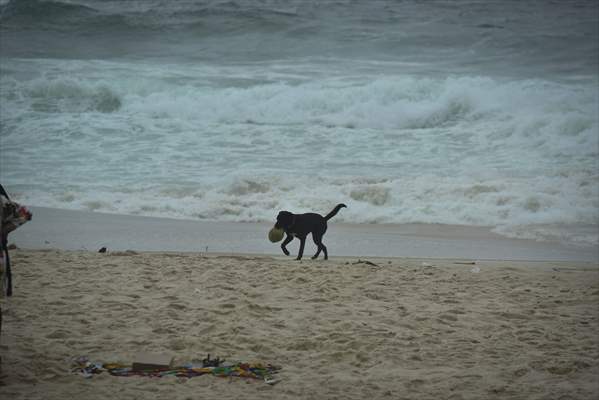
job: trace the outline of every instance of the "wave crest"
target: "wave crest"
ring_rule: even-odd
[[[109,113],[117,111],[121,108],[122,102],[120,96],[116,93],[106,84],[86,85],[76,80],[66,79],[57,79],[51,80],[41,79],[37,79],[27,86],[25,93],[31,103],[31,107],[36,111],[53,112],[84,112],[93,111],[105,113]]]

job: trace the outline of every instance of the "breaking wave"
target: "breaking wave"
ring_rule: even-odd
[[[71,78],[49,79],[35,79],[30,81],[25,86],[10,77],[2,80],[3,97],[15,105],[27,105],[32,111],[45,112],[68,113],[96,111],[106,113],[114,112],[120,109],[122,103],[119,95],[107,83],[85,83]]]
[[[241,65],[88,60],[28,59],[2,61],[0,81],[2,132],[2,177],[16,197],[31,205],[177,218],[236,221],[271,221],[278,210],[327,212],[340,201],[349,205],[338,221],[361,223],[429,223],[488,226],[505,235],[546,240],[553,237],[584,244],[598,244],[596,230],[566,230],[560,227],[599,224],[599,124],[596,79],[561,81],[475,76],[425,76],[391,72],[387,65],[384,74],[373,72],[371,63],[335,72],[319,63],[248,63]],[[94,12],[76,9],[68,12]]]
[[[495,227],[496,231],[507,236],[540,240],[561,239],[584,245],[598,245],[599,237],[595,229],[573,231],[562,228],[576,225],[589,227],[599,225],[599,176],[591,171],[570,176],[544,176],[535,181],[521,178],[486,180],[479,181],[463,177],[438,177],[430,176],[374,180],[357,177],[333,178],[263,176],[251,177],[240,174],[218,183],[206,182],[192,186],[174,184],[159,186],[118,188],[114,190],[73,190],[46,192],[27,191],[24,200],[30,204],[115,213],[190,219],[234,221],[272,221],[278,211],[285,209],[301,212],[326,212],[342,200],[349,208],[335,219],[339,222],[364,223],[436,223]]]

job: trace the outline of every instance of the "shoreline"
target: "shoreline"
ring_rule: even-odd
[[[45,249],[97,251],[104,246],[110,251],[181,252],[219,254],[282,255],[279,243],[269,243],[267,233],[273,223],[195,221],[178,219],[112,214],[40,207],[30,207],[33,213],[33,220],[10,234],[9,241],[24,249]],[[493,232],[490,228],[461,226],[416,224],[386,225],[336,223],[333,219],[324,238],[330,257],[356,257],[495,260],[599,262],[599,249],[552,242],[541,242],[529,239],[511,239]],[[316,248],[309,236],[303,258],[309,260]],[[293,257],[297,252],[299,241],[295,240],[287,245]]]

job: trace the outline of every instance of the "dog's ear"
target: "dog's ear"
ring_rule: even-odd
[[[277,217],[277,221],[275,225],[275,227],[280,228],[280,227],[284,228],[289,225],[289,222],[291,218],[291,213],[287,211],[280,211]]]
[[[284,212],[280,211],[277,216],[276,219],[275,227],[278,228],[282,227],[281,226],[282,214]]]

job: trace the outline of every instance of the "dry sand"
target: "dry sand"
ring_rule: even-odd
[[[284,257],[120,252],[102,254],[82,251],[13,250],[15,295],[2,301],[4,320],[1,342],[2,366],[0,393],[1,399],[211,399],[215,398],[288,399],[596,399],[599,395],[599,269],[595,263],[485,261],[470,265],[450,260],[396,259],[368,258],[376,266],[350,258],[298,262]],[[104,373],[89,379],[69,372],[71,359],[86,354],[93,360],[131,362],[138,352],[171,353],[179,364],[209,354],[233,361],[263,361],[281,366],[280,383],[272,386],[260,381],[208,376],[181,378],[114,377]]]

